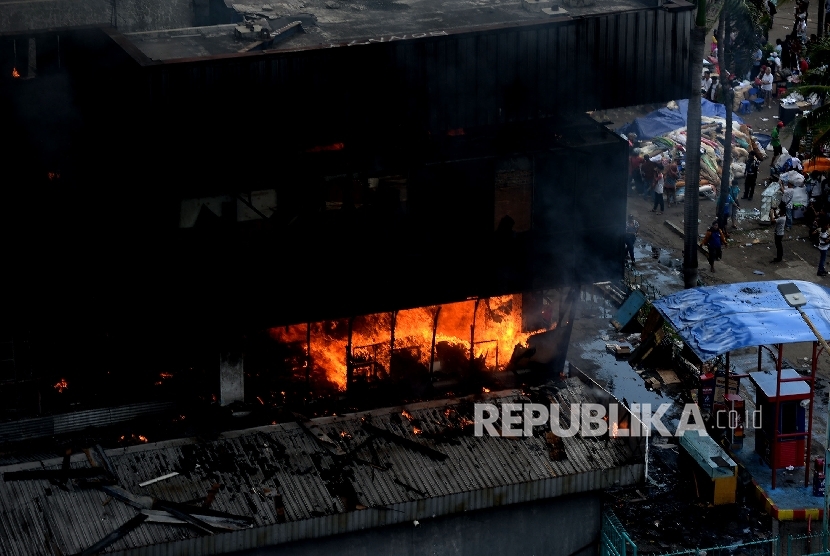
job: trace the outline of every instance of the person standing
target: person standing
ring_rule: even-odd
[[[760,72],[763,58],[763,54],[762,50],[759,45],[752,55],[753,61],[753,65],[751,75],[752,76],[758,75]]]
[[[740,206],[737,199],[739,194],[740,190],[737,184],[737,180],[733,180],[730,189],[730,196],[731,204],[730,208],[732,227],[733,229],[737,229],[737,211]]]
[[[701,80],[701,92],[704,97],[708,97],[709,91],[712,85],[712,81],[711,74],[709,70],[705,70],[703,77]]]
[[[779,135],[780,129],[784,127],[784,123],[780,120],[777,125],[773,130],[771,136],[771,144],[773,148],[773,155],[771,159],[771,166],[774,166],[778,157],[782,154],[782,148]]]
[[[635,263],[634,251],[634,247],[639,231],[639,223],[635,218],[633,214],[629,214],[626,224],[625,235],[625,242],[627,253],[630,258],[632,265]]]
[[[720,228],[717,220],[715,220],[707,231],[701,243],[702,246],[706,246],[708,251],[708,259],[711,272],[715,272],[715,261],[721,259],[722,255],[722,248],[727,242],[726,237]]]
[[[676,185],[679,178],[679,171],[676,157],[668,163],[665,169],[664,186],[667,202],[669,206],[673,206],[677,204],[676,199]]]
[[[644,157],[640,167],[643,185],[643,189],[641,193],[645,201],[654,196],[652,195],[658,166],[653,160],[647,157]]]
[[[753,152],[750,151],[746,165],[746,172],[744,192],[742,199],[751,200],[753,198],[757,180],[758,171],[760,164],[757,158]]]
[[[761,79],[761,89],[763,92],[767,108],[771,107],[771,100],[774,78],[771,71],[771,67],[767,67],[764,69],[764,73]]]
[[[782,182],[780,186],[781,190],[781,204],[785,207],[786,223],[786,229],[787,231],[791,230],[793,223],[793,199],[794,191],[791,184],[787,182]]]
[[[820,252],[820,258],[818,266],[817,276],[826,276],[828,273],[825,268],[825,264],[827,256],[827,251],[830,246],[830,232],[826,223],[825,223],[821,229],[819,236],[819,241],[818,248]]]
[[[654,204],[651,212],[655,212],[659,215],[665,210],[663,193],[665,184],[663,171],[658,169],[655,175],[654,190]],[[659,204],[660,211],[657,210]]]
[[[726,197],[724,200],[719,194],[716,209],[716,217],[719,225],[719,229],[728,237],[727,229],[728,223],[732,215],[733,207],[736,203],[736,202],[732,195],[731,187],[728,187],[726,191]]]
[[[712,76],[712,84],[707,93],[705,97],[708,100],[715,103],[719,102],[721,87],[718,76]]]
[[[629,179],[631,190],[635,191],[638,194],[642,194],[643,186],[643,177],[641,171],[641,166],[643,162],[643,158],[640,154],[640,148],[633,148],[629,160]]]
[[[770,214],[770,220],[774,222],[775,230],[774,228],[776,252],[776,257],[771,262],[775,263],[783,261],[783,240],[785,229],[786,217],[783,203],[779,205],[778,209],[771,209]]]

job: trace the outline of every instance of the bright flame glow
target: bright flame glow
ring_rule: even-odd
[[[16,67],[12,69],[12,77],[15,78],[20,78],[21,76],[21,75],[16,68]]]
[[[528,337],[544,330],[522,332],[522,308],[521,295],[508,295],[479,300],[477,312],[474,299],[441,306],[435,336],[435,344],[443,343],[469,350],[473,320],[475,316],[475,337],[474,356],[483,360],[488,368],[502,367],[509,361],[516,344],[526,346]],[[337,320],[272,328],[269,333],[274,340],[295,345],[309,355],[313,362],[311,375],[313,379],[319,373],[340,391],[345,391],[347,366],[346,355],[349,337],[347,320]],[[388,370],[391,356],[392,316],[389,312],[355,317],[352,328],[352,360],[375,361],[378,367]],[[423,307],[398,311],[395,321],[395,350],[409,349],[418,359],[420,364],[428,367],[430,362],[434,319],[437,307]],[[310,336],[310,350],[305,346]]]
[[[61,393],[68,388],[68,383],[65,378],[60,378],[62,379],[52,386],[60,393]]]

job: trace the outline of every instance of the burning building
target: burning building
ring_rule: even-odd
[[[4,368],[4,378],[20,395],[8,395],[31,410],[39,402],[29,385],[40,384],[51,400],[67,400],[97,388],[99,405],[129,393],[111,386],[126,373],[146,387],[131,388],[129,394],[148,397],[172,381],[159,381],[158,372],[192,367],[205,352],[215,370],[217,352],[250,354],[245,343],[263,330],[278,347],[290,374],[311,382],[320,374],[333,391],[414,369],[419,381],[447,382],[475,367],[503,368],[534,331],[567,333],[539,316],[545,309],[534,303],[554,290],[621,276],[627,144],[582,114],[587,110],[670,100],[688,90],[687,42],[692,6],[681,0],[659,6],[628,0],[610,9],[583,5],[535,12],[533,3],[451,8],[440,22],[424,24],[418,14],[434,5],[380,11],[349,9],[347,17],[331,18],[333,8],[309,4],[305,13],[266,9],[265,16],[238,12],[239,23],[181,30],[122,34],[111,28],[55,29],[3,35],[0,45],[0,104],[15,142],[3,154],[11,188],[1,204],[16,296],[4,314],[3,335],[13,343],[15,364]],[[509,304],[512,314],[489,331],[490,317]],[[452,331],[449,315],[456,311],[466,315]],[[408,325],[413,314],[422,320],[417,332]],[[71,385],[62,392],[51,386],[64,379]],[[329,337],[331,350],[317,347]]]

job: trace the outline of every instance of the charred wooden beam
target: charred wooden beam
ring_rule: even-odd
[[[99,477],[107,475],[107,471],[102,468],[81,468],[73,469],[68,469],[53,470],[39,469],[8,472],[3,474],[4,481],[41,480],[59,480],[79,479]]]
[[[363,427],[366,431],[392,442],[412,450],[423,454],[437,461],[444,461],[448,456],[441,452],[412,440],[402,437],[388,430],[377,427],[364,422]]]
[[[97,554],[106,548],[124,537],[140,525],[147,520],[147,516],[143,514],[139,514],[134,517],[119,527],[90,547],[83,551],[79,556],[91,556]]]
[[[157,501],[154,507],[167,512],[174,517],[192,526],[202,532],[211,535],[215,534],[215,529],[210,525],[201,519],[191,514],[176,507]]]
[[[398,479],[394,477],[393,481],[400,486],[401,486],[408,491],[412,492],[426,498],[427,494],[413,486]]]

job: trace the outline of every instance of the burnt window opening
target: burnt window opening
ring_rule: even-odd
[[[392,175],[365,178],[357,174],[348,175],[325,176],[324,211],[347,211],[359,209],[380,214],[397,215],[406,213],[407,189],[407,180],[405,176],[399,175]]]

